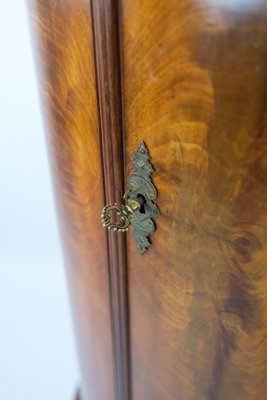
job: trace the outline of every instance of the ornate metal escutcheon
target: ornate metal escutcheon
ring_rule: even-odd
[[[153,172],[153,168],[150,162],[150,157],[145,143],[141,142],[132,160],[133,165],[133,169],[128,178],[130,190],[124,194],[125,204],[121,205],[107,205],[103,208],[101,217],[103,226],[109,230],[120,232],[127,232],[131,226],[133,232],[133,236],[140,254],[143,255],[151,244],[149,238],[155,231],[155,224],[152,218],[158,217],[160,213],[158,208],[154,201],[157,197],[157,192],[150,177]]]

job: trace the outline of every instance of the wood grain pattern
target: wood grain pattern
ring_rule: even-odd
[[[122,0],[121,4],[123,56],[122,60],[126,148],[126,153],[131,154],[142,139],[147,143],[155,170],[153,177],[159,193],[158,202],[162,216],[157,219],[157,233],[152,237],[153,245],[144,257],[139,256],[131,238],[128,244],[128,261],[133,400],[267,400],[267,141],[267,9],[266,2],[170,0]]]
[[[102,205],[115,203],[119,204],[123,203],[124,187],[124,170],[123,153],[124,143],[123,138],[120,69],[120,54],[118,0],[92,0],[92,16],[94,36],[95,59],[96,65],[98,90],[99,116],[101,131],[101,149],[102,153],[105,201]],[[125,236],[108,232],[108,251],[110,275],[111,300],[116,371],[117,390],[116,400],[124,400],[129,399],[130,393],[129,368],[128,317],[127,278],[127,268]]]
[[[67,274],[72,302],[82,376],[82,386],[81,395],[84,400],[94,399],[98,400],[117,399],[115,386],[112,330],[109,283],[109,259],[106,232],[103,230],[99,216],[105,200],[103,176],[102,172],[97,94],[90,8],[89,0],[74,1],[70,0],[33,0],[29,5],[31,19],[35,29],[33,35],[40,55],[39,72],[42,89],[43,106],[48,130],[48,144],[51,155],[60,220],[67,266]]]
[[[36,39],[40,54],[40,72],[58,202],[70,289],[72,297],[82,372],[82,396],[83,400],[194,400],[267,400],[267,108],[267,5],[266,1],[178,0],[120,0],[120,11],[116,0],[34,0],[29,7],[37,33]],[[131,170],[130,157],[141,140],[146,141],[155,169],[153,178],[159,192],[158,203],[162,215],[157,220],[157,233],[152,237],[153,245],[145,256],[140,257],[129,234],[127,241],[127,261],[125,257],[125,239],[114,233],[106,235],[100,224],[101,207],[107,202],[121,202],[124,178],[123,159],[126,155],[125,170]],[[127,281],[129,285],[129,307],[131,346],[131,386],[129,382],[127,312]]]

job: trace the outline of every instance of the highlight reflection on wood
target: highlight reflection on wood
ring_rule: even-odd
[[[129,292],[133,400],[176,400],[248,400],[267,399],[267,141],[267,4],[250,2],[251,9],[239,9],[237,2],[235,11],[222,3],[205,1],[123,0],[122,7],[123,91],[127,154],[142,140],[146,142],[153,160],[155,184],[159,192],[158,203],[161,213],[150,250],[143,260],[139,257],[131,240],[128,247]]]
[[[83,399],[115,399],[114,387],[113,352],[113,343],[111,325],[109,281],[106,234],[101,225],[99,215],[104,200],[102,171],[100,151],[99,128],[92,31],[89,1],[61,1],[37,0],[30,3],[30,13],[40,57],[39,64],[39,75],[41,82],[43,105],[47,124],[48,142],[54,174],[54,183],[58,204],[67,268],[67,274],[71,297],[79,351],[82,376],[81,395]]]
[[[267,1],[175,0],[32,0],[29,6],[40,56],[39,71],[59,210],[82,374],[82,400],[267,400],[267,17]],[[141,140],[146,142],[154,168],[153,179],[158,191],[157,203],[162,215],[156,220],[157,232],[151,239],[153,244],[144,256],[140,256],[130,235],[117,237],[115,232],[105,233],[100,220],[101,210],[105,204],[120,202],[128,186],[126,180],[131,168],[131,157]]]

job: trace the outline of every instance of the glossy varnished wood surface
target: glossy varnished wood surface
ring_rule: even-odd
[[[128,260],[132,378],[133,400],[250,400],[267,399],[267,136],[266,104],[267,92],[267,21],[266,2],[243,1],[143,0],[122,0],[121,4],[123,89],[126,144],[126,155],[131,155],[141,140],[146,142],[155,168],[154,181],[158,189],[161,217],[157,219],[158,230],[152,238],[153,244],[145,256],[139,256],[132,239],[128,237]],[[128,156],[127,169],[131,168]]]
[[[97,90],[99,110],[100,135],[103,171],[105,204],[123,203],[124,185],[124,163],[123,159],[124,147],[122,112],[120,55],[119,22],[119,9],[117,0],[92,0],[92,19],[95,55]],[[130,393],[129,358],[128,313],[127,280],[126,235],[118,235],[108,231],[108,252],[110,276],[111,309],[113,332],[116,387],[116,400],[124,400],[129,399]]]
[[[82,376],[82,385],[81,396],[83,400],[94,399],[98,400],[117,399],[115,389],[113,345],[109,287],[108,256],[106,233],[100,224],[100,212],[105,200],[104,195],[103,170],[101,160],[101,152],[93,38],[93,31],[91,23],[90,3],[86,0],[78,1],[32,0],[29,4],[30,15],[33,28],[33,37],[40,56],[39,67],[39,77],[41,82],[43,105],[47,124],[48,144],[52,160],[56,196],[58,201],[63,241],[66,258],[68,282],[69,284],[78,344]],[[50,355],[53,357],[53,348]]]
[[[266,109],[267,87],[267,6],[265,1],[171,0],[121,0],[119,11],[117,1],[34,0],[30,6],[37,44],[40,54],[40,73],[58,203],[82,369],[82,399],[128,400],[131,386],[133,400],[267,400],[267,301],[266,297],[267,275],[267,125]],[[119,201],[123,190],[122,156],[125,155],[125,169],[130,170],[130,157],[141,140],[146,140],[155,169],[154,180],[159,192],[158,203],[162,215],[157,220],[158,230],[152,238],[153,244],[146,256],[140,257],[129,234],[127,239],[128,277],[122,239],[107,236],[100,225],[100,210],[107,201]],[[127,319],[126,281],[128,281],[131,352],[131,385],[124,384],[123,376],[128,380]],[[121,67],[118,52],[119,46],[121,51]]]

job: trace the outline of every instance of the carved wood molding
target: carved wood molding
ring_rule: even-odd
[[[124,168],[123,153],[124,145],[122,115],[122,106],[120,60],[119,23],[119,6],[117,0],[91,0],[94,44],[99,113],[101,150],[102,156],[104,190],[105,196],[105,204],[121,203],[124,192]],[[125,236],[107,232],[111,306],[113,329],[117,395],[116,400],[130,400],[128,319],[127,266]]]

